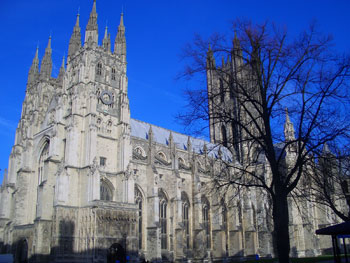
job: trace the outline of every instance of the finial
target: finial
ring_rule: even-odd
[[[285,109],[286,118],[286,122],[290,122],[288,110],[287,106]]]
[[[35,56],[35,59],[38,59],[38,55],[39,45],[37,44]]]
[[[64,68],[65,64],[65,52],[62,59],[62,63],[61,67]]]
[[[120,21],[120,25],[118,26],[123,27],[124,26],[123,17],[123,13],[122,11]]]
[[[78,10],[77,16],[80,16],[80,7],[79,5]]]

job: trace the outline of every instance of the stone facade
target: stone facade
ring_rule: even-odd
[[[69,45],[67,63],[63,60],[58,78],[52,78],[51,41],[50,37],[39,71],[39,60],[37,51],[29,72],[26,93],[12,151],[9,160],[9,169],[0,190],[0,239],[3,251],[14,253],[16,262],[23,262],[27,258],[34,262],[113,262],[117,259],[123,261],[125,253],[132,262],[143,259],[154,261],[214,261],[258,254],[265,257],[274,255],[269,203],[263,192],[247,190],[232,198],[229,193],[223,198],[210,191],[211,175],[215,169],[219,169],[221,160],[232,158],[225,149],[218,149],[214,143],[223,139],[212,137],[212,143],[197,139],[130,118],[127,74],[125,30],[122,13],[113,52],[111,52],[111,41],[106,28],[102,46],[98,46],[98,34],[96,4],[95,0],[82,44],[78,14]],[[308,223],[292,204],[291,219],[292,253],[299,256],[320,254],[321,249],[332,246],[326,241],[315,238],[314,229],[334,221],[322,211],[310,206],[309,217],[313,219]],[[267,173],[267,169],[262,164],[259,169]],[[211,127],[211,134],[218,127]]]

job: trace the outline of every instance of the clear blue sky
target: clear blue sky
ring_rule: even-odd
[[[114,41],[123,5],[126,30],[130,109],[131,117],[181,132],[184,128],[175,123],[175,116],[184,105],[182,91],[189,83],[174,80],[183,65],[179,58],[183,46],[192,40],[194,32],[206,36],[216,31],[223,33],[229,31],[230,22],[237,18],[247,18],[257,22],[268,20],[285,26],[294,34],[306,28],[311,21],[316,19],[322,32],[333,35],[338,50],[346,52],[350,50],[350,1],[302,0],[287,1],[235,0],[154,0],[97,0],[98,23],[101,43],[106,23]],[[0,103],[0,180],[2,181],[3,170],[8,166],[8,159],[14,140],[15,131],[21,112],[21,107],[24,97],[28,71],[34,55],[37,44],[39,44],[39,57],[42,58],[50,32],[52,36],[53,60],[53,76],[57,75],[64,54],[67,54],[69,39],[75,22],[77,11],[80,7],[80,23],[83,34],[92,5],[92,0],[0,0],[0,53],[1,69],[0,78],[2,103]]]

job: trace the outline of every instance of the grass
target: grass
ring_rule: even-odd
[[[296,258],[291,258],[291,262],[294,263],[316,263],[324,261],[328,261],[333,260],[333,256],[331,255],[327,255],[323,256],[314,257]],[[248,263],[275,263],[279,261],[275,258],[271,259],[262,259],[256,260],[238,261],[231,261],[231,263],[241,262]]]

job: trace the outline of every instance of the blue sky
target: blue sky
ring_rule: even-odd
[[[229,33],[230,22],[237,18],[246,18],[256,22],[270,21],[285,26],[293,35],[306,28],[311,21],[316,19],[322,32],[333,35],[337,50],[348,52],[350,47],[350,1],[303,0],[286,1],[200,0],[155,1],[127,0],[97,0],[98,23],[101,43],[106,23],[114,41],[122,9],[124,9],[124,21],[126,30],[130,109],[131,117],[160,126],[182,132],[184,128],[175,122],[175,116],[185,104],[182,93],[187,86],[199,84],[174,80],[184,65],[179,56],[184,45],[192,40],[195,32],[207,37],[214,32]],[[79,8],[80,10],[80,23],[83,34],[92,5],[92,0],[0,0],[0,51],[1,71],[0,76],[2,104],[0,102],[0,165],[0,180],[2,181],[3,170],[8,166],[8,159],[14,140],[15,131],[21,112],[21,107],[24,97],[28,71],[35,53],[36,46],[39,45],[39,58],[42,58],[49,35],[52,34],[53,62],[53,75],[57,76],[62,58],[68,51],[68,44]]]

